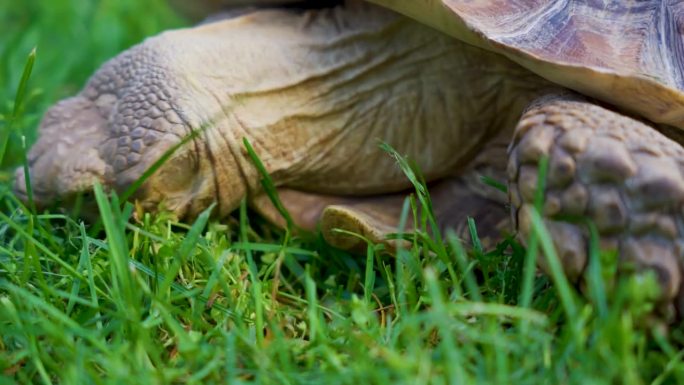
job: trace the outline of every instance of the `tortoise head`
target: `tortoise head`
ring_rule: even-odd
[[[28,201],[27,182],[30,182],[33,201],[40,208],[54,206],[70,207],[79,196],[86,197],[83,215],[87,217],[94,216],[94,203],[89,197],[94,185],[99,183],[107,190],[123,193],[141,178],[146,178],[132,197],[148,209],[164,208],[182,217],[195,214],[210,204],[215,195],[212,178],[206,176],[207,169],[191,140],[185,140],[175,135],[159,135],[153,126],[148,130],[134,129],[130,132],[121,132],[123,127],[117,124],[120,113],[114,110],[119,101],[110,95],[101,96],[93,100],[81,95],[61,101],[50,108],[40,124],[38,141],[32,147],[28,155],[28,176],[22,167],[15,171],[14,192],[22,201]],[[150,175],[145,175],[150,166],[158,170]]]
[[[214,182],[202,143],[203,139],[183,140],[197,127],[201,126],[196,116],[201,114],[180,107],[179,97],[174,92],[176,82],[183,80],[174,69],[158,62],[168,44],[161,44],[158,37],[135,47],[112,59],[93,75],[86,86],[77,96],[61,101],[48,110],[39,126],[39,137],[28,154],[28,170],[33,199],[38,207],[70,206],[78,195],[90,192],[97,182],[109,191],[124,192],[145,175],[145,179],[133,197],[147,209],[158,209],[160,205],[181,217],[195,214],[210,204],[216,196]],[[14,189],[18,197],[27,201],[27,176],[22,168],[15,173]],[[157,169],[151,176],[145,173],[153,166]],[[162,159],[166,160],[160,165],[156,164]]]
[[[49,205],[59,200],[68,200],[80,193],[87,191],[96,183],[108,185],[111,178],[111,168],[103,159],[98,149],[106,137],[106,122],[96,104],[80,95],[62,101],[53,106],[46,114],[39,128],[40,137],[28,154],[29,175],[33,198],[36,204],[40,206]],[[27,185],[27,177],[23,168],[19,168],[15,175],[14,191],[24,201],[28,200]]]

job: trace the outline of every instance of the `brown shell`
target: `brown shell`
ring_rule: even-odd
[[[608,102],[639,114],[657,123],[664,123],[684,129],[684,2],[671,0],[370,0],[375,3],[397,10],[472,44],[498,52],[553,82]]]

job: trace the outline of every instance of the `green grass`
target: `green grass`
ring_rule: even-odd
[[[0,384],[22,383],[103,384],[249,383],[310,384],[523,384],[684,383],[683,330],[674,328],[667,336],[644,316],[651,307],[648,296],[652,281],[634,278],[606,288],[602,277],[611,275],[611,258],[593,251],[588,300],[564,279],[548,235],[537,217],[533,217],[534,234],[528,251],[510,238],[491,250],[483,250],[476,239],[476,223],[470,227],[475,240],[465,247],[453,234],[430,231],[434,223],[429,195],[416,170],[394,153],[416,188],[414,197],[405,207],[405,218],[418,206],[424,207],[410,247],[399,250],[395,258],[384,254],[379,246],[370,244],[364,257],[330,249],[318,235],[275,229],[249,213],[244,204],[237,214],[220,222],[209,220],[209,209],[192,224],[178,223],[168,215],[144,215],[128,222],[133,207],[95,189],[103,231],[96,234],[76,218],[59,214],[37,213],[16,200],[9,189],[10,168],[6,167],[0,185]],[[159,2],[123,1],[32,0],[0,2],[3,33],[0,37],[0,125],[8,140],[6,166],[21,166],[25,154],[21,136],[32,142],[39,117],[49,104],[78,90],[89,74],[107,58],[156,31],[183,23]],[[36,62],[24,92],[17,96],[28,55],[37,46]],[[535,259],[548,257],[553,273],[550,279],[534,273]]]

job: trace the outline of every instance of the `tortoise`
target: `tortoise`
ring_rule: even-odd
[[[680,130],[684,128],[684,5],[666,0],[625,1],[477,0],[346,0],[326,8],[258,7],[228,14],[190,28],[168,31],[150,38],[107,62],[93,75],[80,93],[56,104],[43,116],[38,139],[29,152],[29,173],[35,201],[44,206],[59,201],[65,204],[97,183],[116,191],[125,190],[168,151],[193,134],[133,195],[144,209],[168,209],[182,219],[191,219],[215,202],[215,216],[227,216],[246,198],[255,210],[276,223],[284,223],[260,186],[260,174],[242,144],[247,137],[279,190],[281,199],[299,227],[310,229],[318,226],[332,245],[353,250],[360,240],[331,230],[338,227],[356,232],[378,243],[395,230],[409,181],[377,143],[384,142],[415,161],[429,182],[440,226],[460,229],[469,215],[489,233],[511,224],[525,240],[530,233],[530,215],[538,184],[538,167],[544,158],[548,163],[542,215],[556,245],[566,276],[581,283],[587,266],[589,232],[584,224],[567,218],[589,218],[597,227],[602,247],[616,249],[621,265],[655,272],[661,289],[659,300],[668,311],[684,312],[683,250],[684,232],[684,152]],[[478,182],[481,175],[507,182],[507,194]],[[15,193],[26,200],[26,176],[21,168],[15,175]],[[204,3],[230,5],[230,0]]]

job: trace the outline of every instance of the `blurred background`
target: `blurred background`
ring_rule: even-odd
[[[184,26],[191,23],[173,10],[165,0],[1,0],[0,5],[0,98],[0,133],[11,129],[7,152],[0,168],[0,182],[7,182],[12,168],[21,162],[21,136],[25,135],[29,146],[35,139],[37,125],[45,110],[56,101],[74,94],[80,89],[91,74],[105,61],[125,49],[162,30]],[[37,55],[20,113],[10,127],[16,92],[29,54],[35,46]]]

